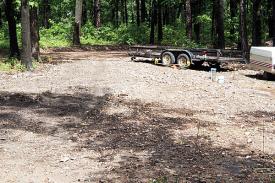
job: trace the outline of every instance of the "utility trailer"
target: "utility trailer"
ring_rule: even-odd
[[[188,68],[194,65],[199,66],[206,62],[212,67],[219,67],[222,63],[229,62],[246,62],[242,55],[242,51],[232,50],[208,49],[186,49],[174,47],[156,46],[134,46],[130,48],[129,57],[130,55],[132,60],[136,60],[139,57],[152,59],[161,64],[167,66],[171,65],[176,64],[180,67],[184,68]]]

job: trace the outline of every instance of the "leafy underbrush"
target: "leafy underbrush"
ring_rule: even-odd
[[[0,61],[0,71],[9,72],[22,72],[26,70],[25,66],[22,64],[21,63],[18,59],[14,58],[11,58],[7,59]]]
[[[116,27],[110,24],[105,25],[99,28],[96,28],[89,22],[82,26],[81,37],[81,43],[85,45],[111,45],[122,44],[126,45],[143,44],[149,44],[150,34],[150,27],[145,24],[138,26],[134,24],[123,24],[118,27]],[[71,46],[72,40],[72,25],[70,20],[58,23],[52,22],[50,29],[40,28],[40,44],[41,48],[58,47],[66,47]],[[193,47],[197,46],[194,42],[187,39],[185,33],[183,25],[179,24],[176,26],[164,26],[163,31],[163,40],[161,44],[165,45],[187,47]],[[0,31],[0,48],[9,48],[9,44],[8,31],[7,25],[4,25]],[[20,46],[21,32],[19,23],[17,29],[19,46]],[[157,27],[156,30],[155,40],[157,40]]]

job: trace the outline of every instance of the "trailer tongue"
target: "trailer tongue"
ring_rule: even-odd
[[[155,46],[132,46],[129,55],[134,60],[139,57],[145,58],[149,58],[155,60],[159,60],[162,65],[168,66],[173,64],[177,64],[181,67],[188,68],[192,65],[201,65],[205,62],[212,66],[218,66],[225,62],[245,62],[245,60],[242,56],[242,51],[232,50],[209,49],[186,49],[169,47]]]

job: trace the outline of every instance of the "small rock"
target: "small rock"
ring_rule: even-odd
[[[60,162],[66,162],[70,160],[70,158],[68,157],[64,157],[62,158],[61,158]]]
[[[252,143],[252,139],[248,139],[247,142],[248,143]]]
[[[248,136],[250,135],[250,132],[245,132],[245,135]]]
[[[249,156],[244,157],[247,159],[250,159],[252,157],[248,155]]]

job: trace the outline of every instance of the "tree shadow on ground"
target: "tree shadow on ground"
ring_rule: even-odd
[[[199,133],[188,136],[177,136],[176,131],[186,130],[190,125],[197,126],[199,132],[199,124],[205,123],[193,117],[193,115],[198,112],[185,109],[176,109],[176,114],[170,109],[158,104],[152,103],[143,103],[137,100],[128,100],[123,96],[115,96],[110,94],[106,94],[102,96],[97,96],[85,93],[76,93],[73,95],[64,95],[47,92],[40,94],[10,93],[0,93],[0,130],[11,129],[23,130],[40,134],[49,135],[55,135],[60,132],[60,129],[69,133],[71,140],[77,142],[79,152],[83,149],[98,152],[103,155],[94,161],[101,162],[112,163],[113,167],[95,175],[91,175],[86,181],[91,182],[148,182],[154,179],[160,179],[170,182],[176,181],[181,182],[270,182],[275,179],[274,174],[275,165],[273,160],[269,158],[261,158],[256,155],[247,159],[246,156],[238,154],[233,149],[229,149],[214,147],[208,137],[200,136]],[[55,118],[63,118],[57,124],[49,129],[44,125],[47,121],[38,121],[31,117],[39,115]],[[28,115],[20,113],[23,109]]]

